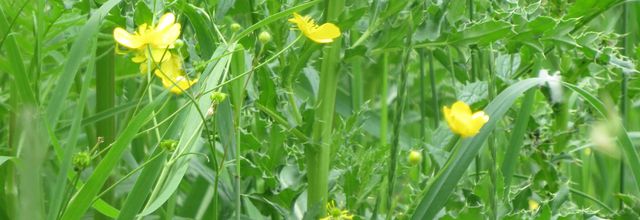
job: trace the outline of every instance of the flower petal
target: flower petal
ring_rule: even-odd
[[[326,23],[317,28],[312,30],[307,36],[308,37],[312,40],[318,43],[330,43],[334,41],[332,40],[340,36],[340,29],[335,25],[331,23]]]
[[[461,101],[456,101],[452,106],[452,114],[457,115],[461,115],[459,116],[465,115],[470,117],[472,113],[470,107],[465,103]]]
[[[158,21],[158,23],[155,29],[158,30],[163,30],[168,27],[169,27],[174,24],[175,20],[175,15],[172,13],[165,13]]]
[[[158,36],[155,36],[154,43],[154,47],[163,48],[173,48],[173,44],[175,43],[178,38],[180,34],[181,26],[180,24],[173,24],[173,25],[166,29],[161,32],[158,32]]]
[[[140,48],[143,44],[143,43],[138,37],[138,36],[130,34],[130,33],[123,29],[119,27],[118,27],[114,29],[113,34],[115,40],[120,44],[128,48],[132,49],[136,49]]]

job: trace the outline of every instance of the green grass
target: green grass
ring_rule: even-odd
[[[640,2],[627,0],[492,1],[488,0],[401,1],[287,0],[151,1],[35,1],[17,0],[0,2],[0,219],[317,219],[342,209],[357,219],[635,219],[640,218],[640,135],[640,84],[638,79]],[[162,15],[171,11],[181,26],[178,43],[163,49],[183,62],[180,71],[199,82],[179,94],[169,92],[161,82],[177,72],[148,59],[141,64],[132,62],[135,51],[116,44],[112,31],[118,26],[132,32],[144,23],[155,24]],[[466,138],[453,134],[441,109],[459,100],[467,103],[474,112],[483,110],[490,118],[477,135]],[[326,44],[315,43],[290,21],[294,12],[311,18],[319,25],[329,22],[339,27],[341,36]],[[412,149],[424,154],[420,163],[410,163],[407,156]],[[79,152],[91,154],[87,167],[79,167]],[[142,74],[139,65],[149,67]],[[258,38],[268,32],[270,39]]]

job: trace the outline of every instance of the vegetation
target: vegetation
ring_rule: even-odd
[[[638,79],[640,3],[629,0],[448,0],[436,1],[256,0],[170,1],[150,0],[46,1],[0,0],[0,214],[0,219],[471,219],[640,219],[640,83]]]

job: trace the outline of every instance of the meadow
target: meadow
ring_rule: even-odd
[[[640,219],[640,81],[637,76],[640,57],[640,2],[631,0],[176,0],[2,0],[0,4],[0,219],[48,220],[107,219],[326,219]]]

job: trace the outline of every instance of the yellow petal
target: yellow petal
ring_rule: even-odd
[[[178,94],[182,94],[183,92],[184,91],[188,89],[198,81],[197,79],[193,80],[190,80],[183,76],[178,76],[177,78],[171,79],[163,78],[162,82],[164,87],[169,89],[171,93]]]
[[[174,24],[175,20],[175,15],[172,13],[165,13],[158,21],[158,23],[155,29],[158,30],[162,30]]]
[[[132,61],[136,63],[142,63],[146,61],[146,58],[144,54],[142,53],[135,53],[134,57],[132,57]]]
[[[340,36],[340,29],[335,25],[331,23],[325,23],[307,35],[310,39],[318,43],[330,43],[334,41],[332,40]]]
[[[451,113],[451,109],[446,106],[444,106],[443,109],[444,116],[448,126],[449,126],[450,129],[456,133],[455,131],[457,131],[456,125],[456,121],[454,119],[452,114]]]
[[[297,24],[299,24],[303,22],[302,16],[295,12],[293,14],[294,18],[287,19],[289,20],[287,21]]]
[[[161,48],[173,48],[173,46],[180,34],[181,26],[180,24],[173,24],[165,30],[158,32],[158,36],[154,36],[154,47]]]
[[[469,106],[465,103],[461,101],[456,101],[452,106],[452,114],[459,116],[465,115],[470,116],[472,115],[471,110]]]
[[[136,49],[140,48],[143,44],[137,36],[131,34],[125,30],[119,27],[118,27],[114,29],[113,34],[115,40],[120,44],[128,48],[132,49]]]
[[[145,48],[145,55],[148,59],[152,59],[153,61],[158,63],[171,59],[172,56],[170,52],[165,48]]]
[[[477,134],[486,122],[488,122],[489,118],[483,111],[480,111],[473,114],[469,123],[469,135],[473,136]]]

